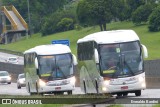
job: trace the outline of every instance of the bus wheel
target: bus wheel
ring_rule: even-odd
[[[38,84],[36,82],[36,93],[38,94],[39,93],[38,88]]]
[[[99,94],[98,85],[97,81],[95,79],[96,86],[96,90],[97,94]]]
[[[54,95],[63,95],[65,93],[63,92],[59,91],[61,92],[54,92]]]
[[[30,86],[28,82],[28,92],[31,96],[35,94],[30,91]]]
[[[28,86],[28,93],[30,93],[30,87],[29,82],[27,86]]]
[[[141,96],[141,90],[137,90],[139,91],[135,91],[135,95],[137,96]]]
[[[69,94],[67,95],[72,95],[72,90],[71,90],[67,92]]]
[[[124,91],[123,96],[127,96],[128,94],[129,93],[125,92]]]
[[[85,81],[83,81],[84,91],[85,95],[87,93]]]
[[[117,97],[121,97],[122,95],[122,93],[117,93]]]

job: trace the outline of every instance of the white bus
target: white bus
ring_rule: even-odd
[[[77,51],[78,59],[78,67],[80,71],[80,85],[82,90],[86,93],[106,93],[117,94],[117,96],[125,96],[129,94],[127,93],[135,93],[136,97],[141,95],[141,90],[146,88],[145,77],[144,66],[143,57],[147,59],[148,55],[147,48],[143,45],[140,44],[140,42],[139,38],[136,33],[132,30],[114,30],[112,31],[104,31],[91,34],[83,38],[82,38],[77,41],[78,47]]]
[[[59,44],[56,44],[52,45],[45,45],[37,46],[24,52],[24,68],[26,81],[26,85],[27,91],[31,94],[29,95],[36,94],[43,94],[47,93],[62,94],[65,92],[67,92],[69,94],[71,94],[75,87],[75,80],[76,82],[75,73],[75,65],[77,65],[77,61],[75,56],[72,54],[70,49],[68,46]]]

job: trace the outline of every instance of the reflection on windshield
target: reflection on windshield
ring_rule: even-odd
[[[20,78],[25,78],[25,75],[23,74],[18,77]]]
[[[40,71],[39,71],[41,76],[49,76],[53,78],[51,79],[61,78],[65,78],[73,74],[72,63],[72,61],[71,54],[63,54],[59,55],[45,56],[41,56],[39,57]]]
[[[101,58],[100,65],[101,71],[103,75],[111,77],[116,77],[131,76],[136,74],[140,72],[142,72],[143,61],[142,58],[141,51],[140,47],[139,42],[128,42],[130,43],[113,44],[104,45],[100,45],[100,54]]]

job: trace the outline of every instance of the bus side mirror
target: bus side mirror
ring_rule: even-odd
[[[94,56],[96,64],[97,63],[99,63],[99,55],[97,49],[94,50]]]
[[[77,65],[78,64],[76,56],[73,54],[72,53],[73,65]]]
[[[36,56],[35,61],[35,66],[37,70],[38,68],[38,61]]]
[[[148,58],[148,53],[147,49],[145,45],[141,44],[143,51],[144,58]]]

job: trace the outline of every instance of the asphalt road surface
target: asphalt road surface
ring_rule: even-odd
[[[22,56],[12,55],[14,54],[9,54],[1,52],[0,53],[0,62],[6,62],[6,60],[10,57],[18,57],[18,64],[23,65],[24,65],[24,58]]]
[[[0,83],[0,90],[1,88],[0,93],[0,95],[29,95],[26,90],[26,87],[22,87],[21,89],[17,89],[17,84],[15,83],[8,84],[2,83]],[[147,90],[142,90],[142,95],[137,97],[136,97],[134,93],[130,93],[128,94],[128,98],[160,98],[160,89],[145,89]],[[83,94],[83,93],[80,88],[81,87],[76,87],[76,88],[73,92],[73,94]]]
[[[22,87],[21,89],[17,89],[17,85],[16,83],[6,84],[0,83],[0,95],[23,95],[21,96],[27,95],[27,96],[29,95],[26,90],[26,87]],[[135,94],[128,94],[128,96],[124,98],[116,99],[116,101],[118,101],[122,99],[133,98],[143,98],[141,99],[146,98],[160,98],[160,89],[145,89],[147,90],[142,90],[142,95],[138,97],[135,96]],[[151,107],[156,104],[119,104],[117,105],[122,105],[124,107],[149,107],[147,106]],[[73,94],[83,94],[83,93],[80,88],[81,87],[76,87],[76,88],[73,92]],[[97,104],[96,107],[106,107],[112,104]],[[83,107],[83,106],[81,103],[80,105],[76,104],[77,105],[69,105],[66,107],[73,107],[71,106],[79,107],[79,106]],[[84,106],[87,107],[92,107],[92,105],[86,105],[88,106]]]

